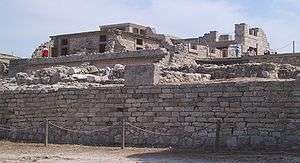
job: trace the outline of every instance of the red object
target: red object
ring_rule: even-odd
[[[49,50],[46,48],[45,47],[42,51],[42,57],[45,57],[43,58],[49,57]]]

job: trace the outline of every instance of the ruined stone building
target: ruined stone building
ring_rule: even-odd
[[[79,53],[96,53],[113,52],[117,52],[134,51],[144,49],[157,49],[159,46],[159,41],[157,38],[149,36],[155,33],[151,28],[129,23],[124,24],[120,24],[100,26],[100,30],[96,31],[78,33],[61,35],[51,36],[54,44],[52,51],[52,57],[63,56]]]
[[[121,24],[105,25],[99,27],[99,30],[95,31],[77,33],[69,34],[50,36],[53,46],[50,50],[51,50],[51,56],[53,57],[64,56],[72,54],[81,53],[98,53],[121,52],[129,51],[146,50],[152,49],[165,48],[171,51],[176,51],[174,48],[174,44],[179,44],[181,43],[177,37],[174,37],[156,33],[154,28],[135,24],[131,23],[125,23]],[[185,45],[189,53],[196,54],[200,57],[206,57],[207,50],[206,46],[200,45],[201,44],[193,45],[187,42]]]
[[[10,60],[17,59],[17,57],[13,55],[0,53],[0,77],[6,75],[7,71],[7,65],[9,64]]]
[[[10,60],[18,58],[19,57],[17,57],[13,55],[0,53],[0,63],[3,63],[8,64]]]
[[[269,50],[269,44],[267,40],[267,36],[263,30],[259,28],[252,28],[244,23],[239,24],[235,24],[235,33],[234,37],[231,35],[221,35],[216,31],[211,31],[208,33],[204,34],[204,36],[196,38],[181,39],[180,41],[192,44],[193,48],[197,45],[203,45],[208,47],[209,49],[208,57],[215,57],[220,58],[235,57],[243,55],[264,55],[265,52]]]
[[[104,25],[99,27],[99,30],[86,32],[50,36],[50,42],[44,43],[35,50],[33,56],[38,56],[41,47],[46,45],[49,48],[51,57],[65,56],[73,54],[109,53],[118,52],[145,50],[164,48],[175,53],[179,48],[175,46],[182,44],[181,49],[184,48],[185,52],[199,58],[218,58],[239,57],[243,55],[262,55],[269,50],[269,44],[265,32],[259,28],[252,28],[243,23],[235,25],[235,35],[221,35],[216,31],[212,31],[197,38],[180,38],[156,33],[154,28],[131,23],[124,23],[120,24]]]

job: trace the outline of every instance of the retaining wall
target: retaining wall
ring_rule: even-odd
[[[71,66],[79,66],[84,63],[87,62],[100,68],[104,68],[108,66],[113,66],[116,64],[130,65],[131,64],[141,64],[154,63],[158,62],[167,55],[166,51],[159,49],[154,50],[147,50],[133,51],[118,53],[106,53],[90,54],[74,55],[66,56],[51,58],[45,58],[23,59],[18,59],[10,61],[9,70],[9,76],[13,76],[19,72],[24,72],[29,73],[36,70],[43,68],[60,65]]]
[[[242,57],[247,59],[251,62],[255,63],[270,62],[282,64],[290,64],[295,66],[299,66],[300,68],[300,53],[293,54],[292,53],[288,54],[284,54],[270,55],[252,56]]]
[[[300,53],[295,53],[297,54],[278,54],[268,55],[248,56],[244,56],[240,58],[212,58],[214,59],[207,58],[199,59],[195,61],[199,64],[207,64],[226,65],[235,64],[250,63],[248,62],[255,63],[265,63],[263,62],[271,63],[286,64],[290,64],[296,66],[300,66]]]
[[[91,134],[75,133],[61,130],[52,126],[49,129],[49,143],[70,143],[92,145],[119,145],[121,140],[121,123],[122,118],[133,125],[152,131],[168,134],[175,134],[171,136],[164,136],[141,132],[127,125],[126,134],[126,146],[145,146],[150,147],[154,146],[209,149],[214,146],[216,135],[216,122],[221,121],[220,142],[220,147],[240,148],[285,147],[283,148],[299,147],[300,137],[299,131],[300,117],[300,91],[299,84],[294,81],[267,81],[262,82],[220,83],[184,85],[165,85],[130,87],[119,85],[100,87],[92,86],[88,88],[65,88],[41,90],[35,89],[4,91],[0,92],[0,108],[1,126],[9,126],[15,128],[33,127],[38,128],[26,131],[14,131],[8,132],[0,131],[7,138],[14,140],[21,140],[37,142],[42,142],[44,138],[44,131],[43,122],[45,118],[57,125],[76,130],[93,130],[109,126],[114,126],[102,132],[96,132]]]

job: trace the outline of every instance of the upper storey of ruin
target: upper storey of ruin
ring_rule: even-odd
[[[217,31],[211,31],[208,33],[206,33],[202,36],[195,38],[182,39],[183,42],[189,43],[200,44],[209,47],[211,53],[216,53],[216,51],[219,51],[223,57],[231,57],[235,56],[236,51],[242,55],[262,55],[269,50],[269,44],[265,33],[262,28],[252,27],[244,23],[239,24],[235,24],[234,35],[225,34],[221,34]]]
[[[145,50],[163,48],[170,49],[175,44],[179,44],[181,43],[188,47],[188,52],[206,57],[215,57],[219,58],[234,57],[245,55],[263,55],[269,48],[269,44],[266,35],[262,29],[258,28],[250,28],[247,24],[243,23],[235,25],[235,35],[221,35],[216,31],[211,31],[199,37],[195,38],[182,39],[161,34],[156,33],[155,29],[151,27],[130,23],[123,23],[119,24],[103,25],[99,26],[99,30],[93,31],[50,36],[52,43],[48,45],[54,45],[49,48],[52,57],[62,56],[80,53],[104,53],[119,52]]]
[[[100,30],[100,31],[113,30],[115,29],[123,31],[137,34],[146,35],[154,34],[156,33],[154,28],[145,26],[132,23],[121,23],[119,24],[103,25],[99,26]]]

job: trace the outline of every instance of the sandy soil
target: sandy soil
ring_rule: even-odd
[[[41,144],[30,144],[6,142],[2,141],[0,144],[0,162],[10,163],[13,162],[41,162],[45,163],[56,162],[69,163],[73,162],[86,163],[102,162],[107,163],[116,163],[147,162],[171,163],[192,162],[206,162],[210,163],[217,162],[242,162],[261,162],[259,163],[267,162],[277,163],[284,162],[300,162],[300,152],[266,152],[260,153],[256,152],[238,153],[230,152],[224,153],[224,152],[216,154],[191,151],[177,151],[170,149],[162,149],[154,148],[156,149],[144,148],[127,148],[124,150],[114,147],[91,147],[76,145],[50,145],[46,148]]]

